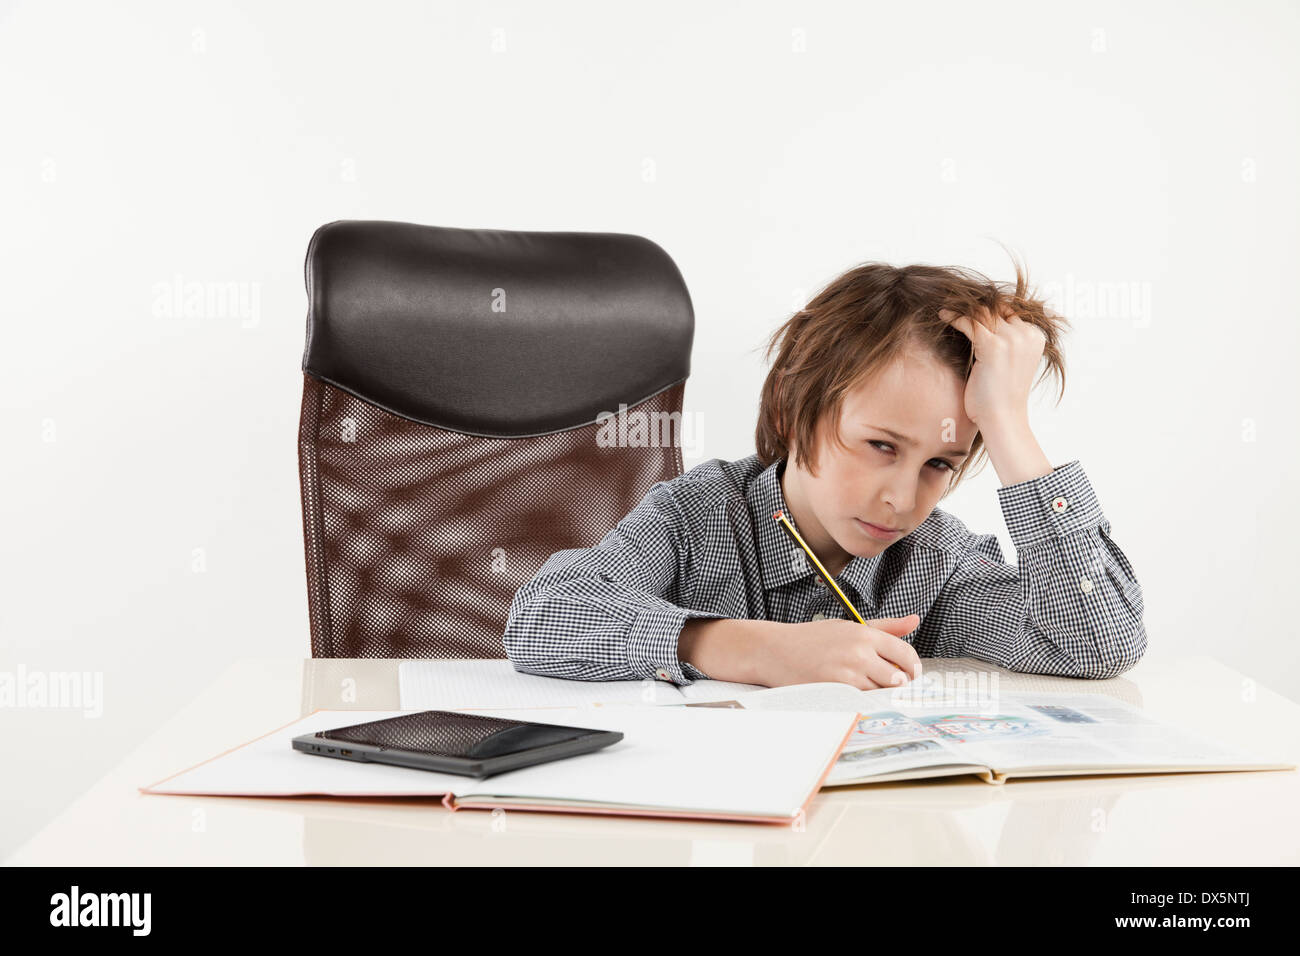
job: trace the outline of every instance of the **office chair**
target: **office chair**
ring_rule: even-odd
[[[322,225],[311,238],[304,265],[309,307],[298,443],[312,656],[370,658],[504,658],[503,633],[512,596],[556,550],[593,546],[659,481],[681,474],[680,415],[695,326],[690,296],[673,261],[658,245],[637,235],[607,233],[506,231],[345,220]]]

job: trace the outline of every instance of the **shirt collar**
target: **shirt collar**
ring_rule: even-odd
[[[775,461],[756,476],[748,500],[752,518],[757,524],[760,567],[765,590],[770,590],[806,577],[817,577],[810,562],[796,559],[802,552],[773,518],[774,512],[784,511],[798,531],[798,524],[784,499],[779,480],[786,462],[785,458]],[[875,611],[876,581],[886,550],[873,557],[854,556],[837,577],[837,581],[851,584],[867,607],[857,608],[864,617],[870,617],[865,611]]]

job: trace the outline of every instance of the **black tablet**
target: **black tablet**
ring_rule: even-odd
[[[292,739],[293,749],[309,754],[485,778],[502,772],[598,750],[624,738],[619,732],[506,719],[470,713],[429,710],[302,735]]]

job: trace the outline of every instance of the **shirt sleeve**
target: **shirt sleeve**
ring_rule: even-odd
[[[552,554],[532,580],[515,592],[503,638],[507,654],[517,670],[547,676],[584,680],[660,679],[682,686],[707,677],[691,664],[678,661],[678,637],[686,621],[693,618],[722,618],[726,615],[680,607],[691,566],[692,539],[680,507],[664,483],[660,483],[593,548],[565,550]]]
[[[1135,665],[1146,650],[1142,592],[1130,562],[1110,537],[1111,528],[1082,467],[1076,459],[1046,475],[998,488],[998,497],[1019,562],[1014,566],[1005,564],[996,535],[970,535],[955,568],[920,626],[914,644],[923,657],[971,657],[992,662],[1013,671],[1084,678],[1111,678]]]

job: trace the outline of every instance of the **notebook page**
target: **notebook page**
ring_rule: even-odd
[[[295,736],[396,716],[403,711],[348,711],[317,711],[271,733],[157,783],[142,788],[145,792],[160,793],[266,796],[277,795],[321,794],[347,796],[374,795],[442,795],[466,784],[468,777],[372,763],[363,763],[295,751],[290,743]]]
[[[672,683],[657,680],[631,681],[590,681],[562,679],[518,672],[509,659],[439,659],[435,660],[403,661],[399,666],[399,701],[404,710],[519,707],[564,707],[590,705],[597,702],[617,702],[647,704],[682,704],[685,698]]]
[[[775,711],[839,711],[860,709],[864,693],[848,684],[829,682],[794,685],[774,688],[761,688],[744,694],[737,699],[745,709]]]
[[[922,682],[930,686],[943,686],[953,694],[965,697],[975,693],[994,695],[1005,693],[1097,694],[1123,700],[1140,707],[1142,700],[1138,686],[1123,676],[1100,680],[1083,680],[1055,675],[1043,675],[1011,671],[998,665],[977,659],[964,657],[960,658],[922,658]]]
[[[950,700],[962,702],[964,706],[988,707],[990,698],[977,686],[955,688],[924,674],[920,679],[907,682],[901,687],[863,691],[849,684],[834,682],[819,682],[753,690],[737,698],[745,709],[777,710],[856,710],[863,712],[919,701]]]
[[[714,701],[730,697],[738,699],[742,696],[769,689],[763,685],[714,680],[696,680],[692,684],[677,688],[683,698],[692,701]]]
[[[923,664],[922,675],[899,686],[865,691],[846,683],[818,682],[770,688],[756,687],[736,698],[745,708],[769,710],[827,710],[856,709],[864,711],[915,701],[929,701],[941,698],[962,702],[964,706],[987,706],[987,702],[996,697],[999,685],[986,674],[952,666],[936,667],[927,671],[924,666],[931,662],[927,659]],[[753,685],[732,685],[746,688]]]
[[[401,662],[399,666],[399,703],[406,710],[517,707],[562,707],[610,703],[641,705],[680,705],[690,700],[716,700],[734,698],[762,687],[758,685],[721,681],[699,680],[680,688],[666,681],[654,680],[588,681],[557,678],[518,672],[509,659],[432,659]]]
[[[576,800],[707,813],[794,817],[814,791],[856,716],[851,712],[765,712],[740,709],[673,707],[550,711],[546,721],[621,731],[625,739],[601,751],[504,773],[463,786],[458,792],[461,804],[471,804],[473,795],[526,802],[529,797],[563,801]],[[495,717],[537,719],[535,711],[493,711]]]
[[[602,750],[476,780],[466,776],[310,755],[292,749],[291,740],[302,734],[395,716],[405,711],[318,711],[141,790],[150,793],[267,796],[320,794],[338,796],[424,796],[496,794],[525,804],[530,798],[587,804],[610,802],[624,805],[720,814],[793,817],[811,795],[849,730],[853,713],[769,714],[728,709],[631,707],[597,710],[585,706],[548,710],[544,722],[623,731],[625,739]],[[492,715],[537,720],[536,708],[494,711]]]

